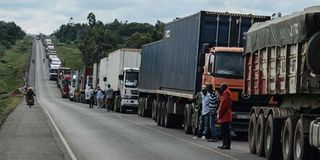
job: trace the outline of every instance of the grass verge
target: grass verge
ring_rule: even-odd
[[[4,54],[0,58],[0,123],[4,122],[7,116],[18,104],[22,102],[23,96],[17,88],[23,87],[24,83],[24,71],[27,71],[28,67],[28,61],[32,51],[32,41],[31,37],[27,37],[22,40],[18,40],[15,45],[11,47],[11,49],[6,50]]]

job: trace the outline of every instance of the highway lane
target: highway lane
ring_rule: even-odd
[[[66,99],[62,99],[54,82],[48,80],[48,65],[41,60],[45,57],[44,49],[40,41],[36,41],[36,73],[35,77],[38,97],[40,101],[49,112],[75,155],[77,159],[100,160],[106,159],[115,160],[125,160],[129,159],[146,160],[166,160],[170,159],[181,160],[206,160],[213,159],[217,160],[228,159],[241,159],[245,160],[252,159],[263,159],[250,154],[246,142],[233,142],[231,151],[222,151],[216,148],[222,142],[212,143],[199,140],[192,140],[192,136],[184,134],[182,130],[178,129],[168,129],[156,126],[152,119],[139,117],[134,114],[122,114],[109,112],[101,109],[89,109],[88,106],[89,105],[71,102]]]

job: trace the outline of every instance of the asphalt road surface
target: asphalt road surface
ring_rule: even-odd
[[[35,41],[36,62],[35,73],[36,88],[39,102],[50,114],[57,127],[61,133],[62,140],[66,146],[68,153],[75,156],[74,159],[89,160],[172,160],[218,160],[229,159],[238,160],[263,159],[249,153],[247,142],[237,141],[232,142],[232,150],[220,150],[216,147],[222,144],[219,142],[208,142],[200,140],[193,140],[191,135],[185,135],[181,129],[168,129],[157,126],[152,119],[139,117],[135,114],[124,114],[108,112],[104,109],[89,109],[87,104],[83,104],[71,102],[67,99],[62,99],[54,82],[48,79],[48,64],[41,61],[45,56],[44,49],[40,41]]]

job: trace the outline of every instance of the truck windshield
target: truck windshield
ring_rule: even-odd
[[[49,69],[49,73],[53,74],[57,74],[58,70],[56,69]]]
[[[242,56],[242,54],[229,52],[217,52],[215,55],[215,65],[214,72],[216,76],[227,77],[241,79],[243,78],[243,74],[244,64]]]
[[[90,76],[88,79],[88,86],[92,86],[93,80],[92,76],[91,78]]]
[[[139,73],[137,72],[127,72],[125,78],[125,85],[126,87],[130,87],[134,88],[132,87],[137,87],[138,83],[138,77]]]

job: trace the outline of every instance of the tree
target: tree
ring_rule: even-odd
[[[91,27],[95,25],[96,23],[95,15],[91,12],[90,12],[87,17],[88,23],[90,27],[91,25]]]

